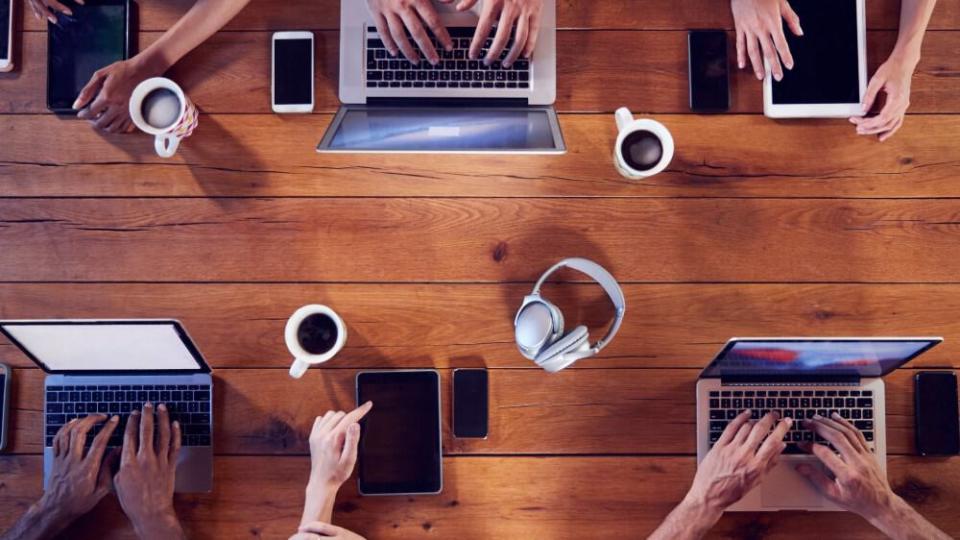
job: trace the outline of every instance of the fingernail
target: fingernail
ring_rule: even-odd
[[[803,28],[798,26],[798,30],[799,34],[797,35],[802,36],[804,35],[804,33]]]
[[[745,68],[745,63],[741,61],[741,62],[738,63],[739,68],[741,69]]]
[[[136,409],[131,412],[131,415],[139,415],[140,413],[141,412],[137,409]]]
[[[775,80],[779,82],[780,81],[782,80],[782,74],[774,74],[774,76]]]
[[[166,411],[167,409],[166,405],[163,403],[162,403],[158,406],[158,410],[162,411]]]
[[[112,423],[116,423],[119,421],[119,417],[115,415],[111,417],[110,422]]]
[[[175,420],[174,422],[173,420],[172,426],[176,428],[179,428],[180,424],[179,421]]]
[[[150,402],[146,402],[144,405],[144,408],[152,408],[153,406],[154,405]]]
[[[757,79],[762,81],[763,79],[763,74],[759,72],[757,72],[756,75]]]
[[[817,414],[816,413],[813,417],[814,420],[820,420],[824,418],[821,415]]]
[[[788,417],[784,420],[788,426],[793,424],[793,419],[789,417]]]

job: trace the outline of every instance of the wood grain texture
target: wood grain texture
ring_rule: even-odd
[[[373,539],[461,538],[465,540],[497,538],[547,538],[560,540],[641,538],[652,531],[684,494],[696,469],[693,457],[598,457],[498,458],[446,458],[444,492],[437,497],[357,497],[352,480],[344,486],[335,510],[333,521]],[[248,457],[219,457],[215,463],[216,492],[208,495],[177,496],[176,508],[192,539],[286,539],[297,525],[308,458]],[[887,465],[894,489],[930,520],[953,536],[960,534],[954,505],[960,494],[960,463],[957,459],[901,458],[892,458]],[[866,521],[850,513],[780,513],[768,514],[725,514],[710,538],[812,538],[828,530],[830,538],[869,539],[882,538]],[[0,515],[0,529],[10,523],[40,495],[41,458],[37,456],[8,456],[0,458],[0,502],[7,511]],[[111,540],[135,538],[114,497],[109,496],[99,507],[66,532],[70,538]]]
[[[562,255],[580,255],[599,261],[624,282],[900,282],[955,282],[960,258],[960,208],[951,200],[834,200],[672,199],[206,199],[0,199],[0,241],[6,254],[0,261],[0,281],[211,281],[460,282],[533,280]]]
[[[486,440],[456,439],[450,435],[452,393],[451,369],[441,370],[445,455],[514,455],[618,454],[629,455],[696,455],[695,385],[700,371],[696,369],[575,369],[552,375],[534,369],[490,370],[490,434]],[[309,454],[306,439],[315,417],[329,410],[351,410],[355,405],[355,369],[313,369],[301,381],[293,381],[283,369],[229,369],[216,371],[214,444],[216,453],[229,455],[246,454],[260,455]],[[15,404],[11,434],[12,453],[42,453],[42,372],[36,369],[15,370]],[[887,437],[889,454],[914,454],[913,409],[913,370],[901,369],[887,377]],[[462,361],[459,367],[480,367],[483,360]],[[591,364],[598,368],[600,359]]]
[[[428,367],[467,367],[478,364],[493,368],[529,368],[534,365],[519,354],[514,345],[513,316],[532,283],[476,285],[340,284],[0,284],[0,319],[66,318],[139,318],[166,317],[180,319],[214,368],[286,368],[290,361],[282,336],[286,320],[294,310],[305,303],[320,303],[335,307],[347,323],[349,337],[344,351],[329,366],[343,368]],[[729,338],[736,336],[944,335],[949,339],[911,364],[914,368],[960,367],[960,342],[950,338],[960,334],[960,286],[954,285],[865,285],[843,284],[809,285],[633,284],[623,286],[627,303],[626,321],[617,337],[598,359],[582,361],[573,368],[703,368]],[[613,312],[602,290],[594,285],[549,284],[544,291],[564,311],[568,326],[587,324],[594,339],[600,338]],[[32,363],[0,337],[0,362],[20,367],[33,367]]]
[[[197,132],[184,142],[177,157],[167,160],[156,157],[147,135],[101,135],[77,120],[61,120],[50,115],[5,116],[0,124],[0,193],[9,196],[259,197],[264,196],[494,197],[547,196],[684,197],[960,197],[957,172],[960,167],[960,117],[953,115],[911,116],[897,136],[881,145],[874,138],[858,137],[844,120],[810,120],[783,124],[756,116],[657,116],[671,129],[678,148],[668,171],[651,179],[633,182],[620,176],[611,163],[616,134],[612,115],[561,115],[561,123],[570,152],[562,156],[432,156],[428,162],[416,155],[318,155],[313,150],[332,118],[327,115],[203,115]]]
[[[558,35],[558,58],[557,109],[562,112],[611,112],[623,104],[640,113],[688,113],[687,33],[680,31],[629,32],[605,31],[562,31]],[[208,113],[270,113],[270,32],[227,32],[218,34],[184,58],[170,73],[202,111]],[[960,78],[954,76],[960,69],[960,31],[930,32],[925,40],[922,59],[912,84],[910,113],[943,113],[960,111]],[[0,112],[46,113],[46,34],[29,32],[24,38],[24,59],[18,74],[0,77],[4,90],[0,102]],[[333,113],[340,104],[337,96],[339,36],[337,32],[318,32],[315,36],[317,49],[315,111]],[[749,71],[735,70],[731,80],[731,113],[762,113],[762,86]],[[888,56],[896,39],[896,32],[878,31],[869,33],[870,73]],[[140,34],[141,50],[160,36],[157,31]],[[629,43],[630,53],[623,53],[624,43]]]
[[[728,2],[713,0],[687,0],[683,2],[672,0],[605,0],[601,2],[585,2],[577,0],[559,0],[558,5],[558,23],[561,28],[603,28],[633,30],[680,30],[688,28],[734,28]],[[269,0],[254,0],[225,29],[230,30],[272,30],[279,28],[294,30],[333,30],[339,27],[339,0],[293,0],[286,2],[276,2]],[[139,3],[142,30],[162,31],[170,27],[193,4],[193,0],[171,0],[160,2],[147,0]],[[875,29],[897,29],[899,21],[899,0],[872,0],[866,4],[868,27]],[[954,29],[960,27],[960,10],[956,2],[940,1],[937,6],[930,29]],[[31,31],[43,30],[46,26],[28,13],[24,27]]]

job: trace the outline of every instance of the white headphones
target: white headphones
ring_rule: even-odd
[[[610,342],[617,333],[623,320],[625,311],[625,300],[622,290],[613,276],[600,265],[583,258],[569,258],[561,261],[550,268],[539,279],[530,295],[526,295],[515,319],[515,339],[520,352],[548,372],[555,373],[582,359],[595,356]],[[587,328],[581,324],[564,336],[564,318],[559,309],[539,294],[544,282],[557,270],[565,267],[576,270],[590,277],[602,287],[616,308],[616,315],[606,335],[591,347]]]

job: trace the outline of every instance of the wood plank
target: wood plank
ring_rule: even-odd
[[[444,414],[444,448],[446,455],[569,454],[637,454],[695,454],[695,386],[699,369],[584,369],[570,370],[551,376],[537,369],[490,370],[490,435],[486,440],[456,439],[450,436],[451,369],[441,370]],[[218,454],[308,454],[306,439],[315,417],[330,409],[349,410],[355,406],[355,369],[314,369],[300,381],[294,381],[281,369],[229,369],[216,371],[217,385],[214,391],[215,449]],[[42,453],[42,372],[34,368],[15,371],[14,413],[11,434],[11,450],[16,453]],[[913,370],[901,369],[887,377],[887,434],[889,455],[914,453]],[[479,358],[460,366],[478,367],[483,365]]]
[[[680,3],[670,0],[606,0],[602,3],[577,0],[561,0],[558,4],[559,27],[564,28],[603,28],[652,30],[696,28],[734,28],[728,3],[711,0],[690,0]],[[227,30],[272,30],[280,28],[292,30],[333,30],[339,27],[339,2],[332,0],[295,0],[279,3],[266,0],[255,0],[227,26]],[[164,2],[141,2],[139,6],[141,17],[140,29],[158,31],[168,28],[193,4],[193,0],[169,0]],[[867,3],[867,25],[873,29],[897,29],[899,21],[899,0],[873,0]],[[940,1],[930,25],[930,29],[960,29],[960,10],[955,2]],[[29,12],[25,18],[26,28],[31,31],[44,30],[45,24],[35,20]]]
[[[960,249],[957,204],[950,200],[909,200],[591,199],[206,199],[0,199],[0,241],[6,254],[0,261],[0,281],[223,281],[444,282],[531,281],[561,256],[578,254],[599,261],[624,282],[951,282],[956,280]]]
[[[558,70],[557,109],[564,112],[610,112],[624,104],[637,111],[660,113],[689,113],[687,66],[687,33],[679,31],[631,32],[615,31],[569,31],[558,34]],[[228,32],[217,35],[185,58],[171,73],[201,110],[208,113],[270,113],[270,32]],[[910,113],[952,113],[960,111],[960,78],[952,76],[960,70],[960,32],[932,32],[924,42],[924,53],[912,86]],[[19,73],[0,77],[4,90],[0,103],[0,112],[45,113],[46,35],[28,32],[25,36],[24,60]],[[316,112],[334,112],[340,104],[337,95],[338,67],[338,32],[317,32]],[[749,71],[738,71],[731,82],[731,112],[762,113],[762,88]],[[869,43],[871,71],[884,60],[895,42],[895,31],[870,32]],[[140,34],[141,49],[159,37],[157,31]],[[637,54],[621,54],[625,42]]]
[[[561,115],[561,123],[570,152],[562,156],[432,156],[428,163],[418,155],[320,155],[312,151],[332,117],[325,115],[282,117],[275,115],[204,115],[197,133],[183,144],[178,156],[167,161],[155,156],[151,142],[146,135],[100,135],[81,122],[60,120],[51,116],[6,116],[0,126],[0,191],[6,196],[217,196],[246,197],[269,196],[462,196],[778,197],[959,197],[960,185],[955,181],[960,160],[960,117],[948,115],[911,116],[896,137],[881,145],[874,138],[857,137],[846,120],[779,123],[755,116],[658,116],[671,129],[678,148],[669,171],[645,181],[627,181],[613,167],[611,153],[617,135],[611,115]]]
[[[532,284],[495,285],[321,284],[0,284],[0,318],[144,318],[169,317],[181,320],[214,368],[288,367],[290,361],[282,336],[286,319],[300,304],[316,302],[332,306],[344,317],[349,329],[345,351],[329,366],[341,368],[408,367],[466,367],[476,362],[489,367],[528,368],[534,366],[514,349],[513,314]],[[623,286],[628,306],[626,324],[600,359],[584,361],[576,366],[589,368],[662,367],[701,369],[730,337],[740,335],[797,335],[826,336],[943,335],[947,341],[910,365],[917,367],[960,367],[960,292],[957,285],[803,285],[631,284]],[[546,294],[566,313],[568,325],[587,324],[596,340],[607,324],[612,312],[602,291],[594,285],[547,285]],[[0,338],[0,361],[21,368],[35,365]]]
[[[648,458],[577,457],[573,458],[454,458],[445,460],[445,490],[440,496],[402,498],[357,496],[353,482],[346,484],[335,509],[334,521],[372,539],[463,538],[621,539],[642,537],[652,531],[683,496],[696,470],[693,458],[664,457]],[[176,508],[191,538],[245,538],[286,539],[295,528],[299,517],[304,478],[309,465],[307,458],[221,457],[215,461],[216,488],[213,494],[176,496]],[[960,459],[892,458],[887,465],[893,488],[932,522],[954,536],[960,534],[960,523],[954,503],[960,495]],[[850,539],[880,538],[867,522],[851,513],[736,513],[723,516],[710,538],[811,538],[829,529],[831,537]],[[8,456],[0,458],[0,502],[8,511],[0,514],[0,529],[7,526],[40,495],[41,458],[34,456]],[[71,538],[127,539],[135,537],[112,495],[66,533]]]

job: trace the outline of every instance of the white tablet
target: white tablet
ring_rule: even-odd
[[[764,81],[764,114],[772,118],[818,118],[864,116],[861,105],[867,87],[865,0],[790,0],[791,5],[798,15],[804,36],[796,36],[784,24],[784,30],[794,61],[794,69],[784,69],[783,81],[773,81],[769,64],[766,65],[766,77]]]

